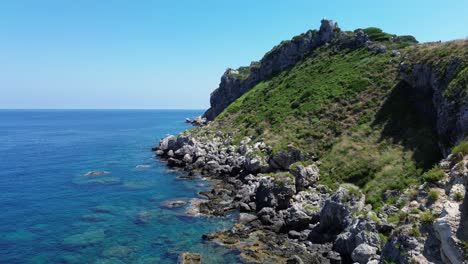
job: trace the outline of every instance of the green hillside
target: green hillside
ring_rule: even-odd
[[[230,105],[215,120],[209,127],[226,132],[234,132],[237,143],[246,136],[252,137],[254,141],[262,140],[273,147],[273,153],[291,145],[307,154],[309,158],[319,160],[323,183],[332,186],[337,182],[351,182],[361,187],[368,195],[368,200],[375,205],[392,198],[383,194],[388,189],[402,189],[410,184],[422,181],[422,173],[432,167],[442,156],[437,145],[438,140],[434,120],[428,117],[424,109],[432,109],[432,99],[414,92],[407,84],[399,79],[400,63],[411,64],[423,63],[432,65],[442,76],[453,57],[462,60],[464,65],[445,91],[443,95],[461,101],[467,94],[467,41],[458,41],[443,43],[417,44],[412,36],[394,37],[375,28],[363,30],[377,43],[386,45],[390,51],[378,53],[366,47],[352,50],[330,45],[319,48],[289,70],[284,71],[265,81],[261,82]],[[402,55],[396,55],[392,50],[398,50]]]

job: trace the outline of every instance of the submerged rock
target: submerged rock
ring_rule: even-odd
[[[153,216],[150,211],[140,211],[137,215],[134,221],[137,224],[146,224],[150,222],[153,218]]]
[[[106,171],[92,171],[88,172],[82,176],[88,177],[99,176],[107,174],[110,174],[110,172]]]
[[[150,165],[138,165],[134,168],[139,169],[144,169],[149,168],[152,166]]]
[[[180,254],[178,261],[179,264],[201,264],[202,262],[202,257],[199,253],[185,252]]]
[[[103,229],[99,229],[97,230],[93,230],[87,231],[83,233],[70,236],[66,238],[62,241],[62,245],[66,248],[84,247],[93,245],[102,242],[105,238],[105,234]]]
[[[109,248],[108,248],[102,252],[102,255],[108,257],[125,258],[129,256],[133,251],[131,248],[125,246],[117,245]]]
[[[81,179],[74,182],[75,184],[84,185],[116,185],[121,183],[121,179],[118,177],[109,177],[105,176],[105,177],[88,178],[84,180]]]
[[[100,222],[107,221],[110,215],[108,214],[92,213],[90,214],[86,214],[80,217],[81,220],[89,222]]]
[[[172,199],[170,200],[164,201],[162,204],[162,206],[169,208],[175,208],[184,206],[188,203],[187,202],[186,200],[178,199]]]

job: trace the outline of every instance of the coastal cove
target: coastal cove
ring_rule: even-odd
[[[202,111],[186,110],[0,110],[0,209],[0,263],[175,263],[181,251],[199,252],[203,257],[203,263],[239,263],[240,259],[235,253],[213,242],[203,240],[202,235],[219,230],[231,228],[235,221],[236,214],[226,217],[189,217],[185,212],[189,205],[171,208],[167,206],[167,202],[174,199],[186,201],[198,197],[199,192],[209,190],[212,184],[201,179],[179,179],[183,172],[171,170],[164,164],[155,159],[151,149],[159,139],[171,134],[177,134],[189,128],[183,118],[201,115]],[[93,171],[106,172],[101,174],[86,174]]]

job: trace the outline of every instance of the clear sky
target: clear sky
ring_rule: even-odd
[[[281,41],[310,29],[318,28],[323,17],[333,19],[345,30],[374,26],[379,27],[390,33],[414,35],[421,42],[465,38],[468,34],[468,0],[398,0],[378,1],[323,0],[319,1],[279,0],[194,0],[190,1],[124,0],[1,0],[0,8],[0,108],[101,108],[200,109],[209,107],[209,94],[217,87],[221,75],[227,67],[238,67],[260,59],[263,54]]]

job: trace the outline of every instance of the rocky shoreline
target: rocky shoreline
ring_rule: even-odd
[[[417,186],[399,194],[399,198],[394,205],[385,205],[378,210],[373,210],[372,206],[365,203],[365,195],[356,187],[349,184],[341,184],[335,189],[316,183],[320,177],[319,169],[313,158],[291,147],[274,154],[271,148],[261,141],[254,142],[247,137],[238,144],[233,143],[232,135],[211,131],[209,124],[201,129],[189,130],[177,136],[166,136],[153,150],[168,166],[185,170],[189,178],[200,176],[217,181],[212,191],[199,193],[207,200],[197,200],[192,206],[192,215],[205,215],[222,216],[240,210],[237,224],[230,230],[220,231],[204,235],[204,239],[212,240],[225,246],[240,251],[242,259],[254,263],[441,263],[463,263],[465,256],[456,233],[465,230],[466,215],[459,212],[466,209],[466,191],[468,180],[468,156],[450,156],[440,163],[446,176],[442,180]],[[438,200],[434,201],[429,197],[434,190],[440,193]],[[455,199],[455,192],[463,194],[464,200]]]

